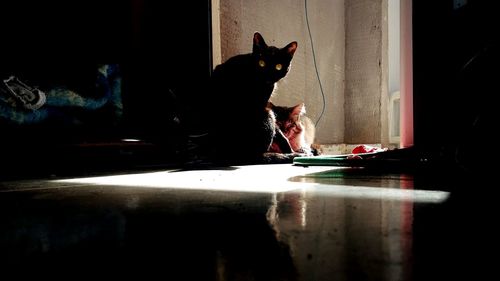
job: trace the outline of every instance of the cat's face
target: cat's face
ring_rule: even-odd
[[[281,106],[275,106],[272,102],[268,102],[268,107],[275,115],[275,120],[276,124],[286,138],[287,138],[293,152],[310,153],[310,145],[306,141],[306,135],[312,142],[314,139],[314,127],[310,125],[307,126],[303,121],[305,117],[305,107],[304,102],[291,107]],[[273,151],[281,152],[279,146],[273,143]]]
[[[253,40],[253,50],[254,66],[258,77],[268,83],[275,83],[285,76],[289,70],[291,62],[297,46],[297,42],[292,42],[283,48],[279,48],[272,46],[268,46],[261,35],[257,32],[255,32]]]
[[[305,107],[303,103],[290,107],[280,106],[276,106],[270,102],[267,106],[272,109],[275,114],[276,118],[276,123],[282,131],[286,137],[290,139],[295,137],[303,132],[303,125],[301,121],[301,117],[305,114]]]

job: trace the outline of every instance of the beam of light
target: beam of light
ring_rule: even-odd
[[[252,166],[240,167],[233,170],[195,170],[178,172],[172,171],[167,171],[137,174],[132,174],[109,176],[56,180],[56,182],[89,184],[102,185],[125,186],[157,188],[185,189],[194,190],[213,190],[264,193],[275,193],[288,191],[301,188],[302,185],[288,181],[289,177],[296,176],[298,171],[305,175],[308,171],[300,167],[288,167],[275,166],[274,168],[256,165]]]
[[[411,201],[417,203],[441,203],[445,201],[449,198],[450,192],[435,190],[402,189],[396,188],[374,187],[364,186],[342,185],[327,186],[323,185],[321,186],[316,186],[314,190],[310,190],[314,193],[321,196],[339,197],[346,198],[375,199],[381,200],[404,201]]]
[[[121,139],[121,141],[126,142],[140,142],[142,141],[138,139],[128,138],[123,138],[125,139]]]
[[[323,183],[290,181],[291,178],[310,173],[327,170],[323,167],[310,167],[306,169],[300,167],[260,165],[240,167],[234,170],[197,170],[177,172],[173,171],[166,171],[136,174],[131,174],[108,176],[55,180],[51,182],[113,186],[120,186],[173,189],[200,190],[264,193],[295,192],[302,192],[306,190],[307,194],[313,196],[319,196],[387,200],[439,203],[445,201],[449,196],[449,192],[434,190],[423,190],[351,185],[327,184]]]

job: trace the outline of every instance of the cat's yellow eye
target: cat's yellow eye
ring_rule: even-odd
[[[264,60],[259,60],[258,64],[259,64],[260,67],[265,67],[266,64]]]
[[[282,69],[282,64],[276,64],[275,69],[279,71]]]

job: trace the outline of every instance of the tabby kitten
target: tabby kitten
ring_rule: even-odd
[[[312,156],[313,152],[312,146],[315,139],[315,126],[311,119],[308,118],[305,114],[306,112],[304,102],[291,107],[281,106],[277,106],[270,102],[269,102],[268,106],[275,115],[278,134],[282,134],[285,138],[287,142],[275,137],[269,151],[279,153],[301,153]]]
[[[211,78],[210,113],[210,126],[211,144],[214,149],[214,160],[228,164],[241,164],[261,162],[264,153],[268,151],[275,136],[276,126],[274,119],[274,114],[266,107],[275,87],[275,83],[287,75],[292,59],[297,47],[297,42],[294,41],[282,48],[267,45],[260,33],[256,32],[253,37],[253,49],[252,53],[238,55],[229,59],[215,68]]]

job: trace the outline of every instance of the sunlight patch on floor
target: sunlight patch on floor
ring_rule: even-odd
[[[449,196],[449,192],[433,190],[408,189],[388,187],[329,184],[318,182],[296,182],[289,179],[303,175],[331,170],[333,167],[310,167],[306,168],[287,165],[257,165],[251,166],[234,167],[236,169],[222,170],[165,171],[146,173],[69,179],[57,180],[52,182],[116,186],[124,186],[154,188],[222,191],[264,193],[299,192],[306,190],[309,195],[335,197],[380,200],[411,201],[415,202],[438,203],[445,201]]]

